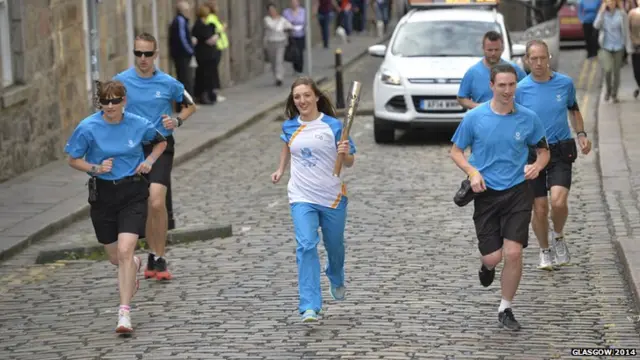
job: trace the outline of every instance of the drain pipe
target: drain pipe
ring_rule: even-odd
[[[97,91],[97,86],[96,82],[99,81],[100,71],[100,56],[99,51],[100,45],[100,41],[98,29],[98,6],[103,0],[86,0],[87,4],[89,25],[89,31],[90,39],[89,43],[90,49],[90,67],[92,83],[92,106],[95,106],[93,99]]]

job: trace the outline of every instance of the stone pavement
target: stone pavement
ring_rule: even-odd
[[[27,246],[33,244],[80,219],[88,217],[88,208],[85,184],[88,176],[69,168],[65,161],[58,161],[8,181],[0,185],[0,259],[7,258]],[[269,71],[247,82],[221,91],[227,100],[212,107],[200,106],[197,113],[176,133],[176,165],[200,154],[203,150],[243,129],[248,125],[259,120],[270,111],[283,108],[289,89],[287,85],[294,79],[292,69],[287,65],[287,77],[284,82],[285,86],[277,88]],[[343,64],[352,63],[365,54],[368,47],[378,42],[373,36],[353,36],[349,44],[340,44],[334,38],[331,50],[317,47],[313,49],[313,77],[323,83],[334,78],[334,50],[339,47],[343,52]]]
[[[534,238],[525,252],[523,280],[513,308],[524,329],[516,334],[497,328],[497,309],[500,297],[498,282],[485,289],[477,281],[479,262],[470,206],[458,209],[451,198],[463,175],[448,157],[450,133],[418,132],[402,135],[395,145],[377,145],[373,140],[371,117],[357,117],[352,132],[358,151],[355,167],[344,172],[349,189],[349,216],[346,232],[347,254],[347,299],[341,303],[331,301],[325,276],[322,280],[326,316],[316,325],[302,325],[296,312],[297,300],[295,245],[286,192],[287,174],[277,186],[268,181],[278,162],[280,124],[266,119],[178,167],[175,176],[183,180],[174,187],[183,224],[192,224],[210,219],[234,225],[234,236],[210,242],[197,242],[169,248],[168,255],[177,278],[171,282],[143,281],[132,306],[136,333],[128,339],[114,335],[117,301],[114,267],[105,261],[78,261],[45,265],[20,266],[0,264],[0,358],[10,360],[83,359],[293,359],[572,359],[570,347],[611,347],[640,349],[640,340],[634,319],[636,312],[619,269],[620,265],[603,217],[605,206],[599,191],[600,181],[595,153],[577,160],[567,233],[575,264],[553,272],[537,271],[538,247]],[[579,96],[586,116],[587,128],[593,134],[597,102],[586,95],[598,91],[597,72],[592,81],[580,81]],[[581,52],[563,54],[563,66],[580,68]],[[375,67],[375,59],[366,59],[362,68]],[[75,229],[67,228],[59,236],[73,236]],[[577,80],[578,74],[568,71]]]
[[[638,194],[640,190],[640,128],[638,121],[640,114],[640,100],[633,99],[633,92],[637,87],[635,82],[632,68],[630,64],[622,68],[620,89],[619,94],[620,103],[603,102],[605,93],[603,86],[598,114],[598,130],[599,164],[602,175],[602,184],[605,203],[608,210],[607,217],[610,232],[625,266],[625,271],[632,291],[636,299],[636,304],[640,307],[640,206],[638,202]]]

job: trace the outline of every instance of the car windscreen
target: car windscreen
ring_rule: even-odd
[[[483,21],[437,21],[406,23],[400,28],[392,46],[391,53],[397,56],[408,57],[451,56],[461,56],[480,57],[484,55],[482,49],[482,38],[486,32],[493,31],[502,32],[498,23]]]

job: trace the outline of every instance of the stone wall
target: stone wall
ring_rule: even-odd
[[[62,158],[65,141],[78,123],[93,111],[90,99],[91,84],[88,66],[88,18],[85,0],[0,0],[0,4],[8,4],[13,75],[13,83],[0,89],[0,182]],[[269,0],[219,0],[221,21],[228,23],[229,49],[224,52],[220,67],[222,87],[226,87],[249,79],[265,71],[262,47],[263,27],[262,22]],[[100,39],[99,60],[100,79],[105,80],[128,67],[131,61],[128,43],[130,38],[127,32],[127,0],[102,0],[98,6],[98,26]],[[157,65],[166,72],[175,73],[168,55],[168,28],[175,14],[176,0],[157,0],[157,13],[156,22],[160,53]],[[134,33],[145,32],[154,33],[152,0],[133,0]],[[320,41],[319,27],[316,19],[312,17],[312,40],[315,45]],[[191,26],[194,20],[197,6],[207,0],[190,0],[192,5]],[[272,0],[281,9],[287,8],[290,0]]]
[[[83,0],[55,0],[50,1],[30,0],[12,0],[8,2],[10,13],[14,85],[0,89],[0,125],[2,132],[0,143],[0,182],[26,171],[45,164],[60,157],[65,137],[77,122],[87,114],[87,103],[83,89],[86,88],[84,46],[82,37],[77,35],[83,33]]]

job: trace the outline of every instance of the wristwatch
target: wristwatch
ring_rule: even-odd
[[[177,127],[179,127],[183,124],[183,120],[182,118],[178,116],[177,118],[176,116],[177,123]]]
[[[579,136],[581,135],[581,134],[585,136],[586,137],[587,137],[587,133],[584,131],[580,131],[576,133],[578,137]]]
[[[98,172],[99,168],[98,166],[94,165],[93,164],[90,170],[90,172],[94,174]]]

